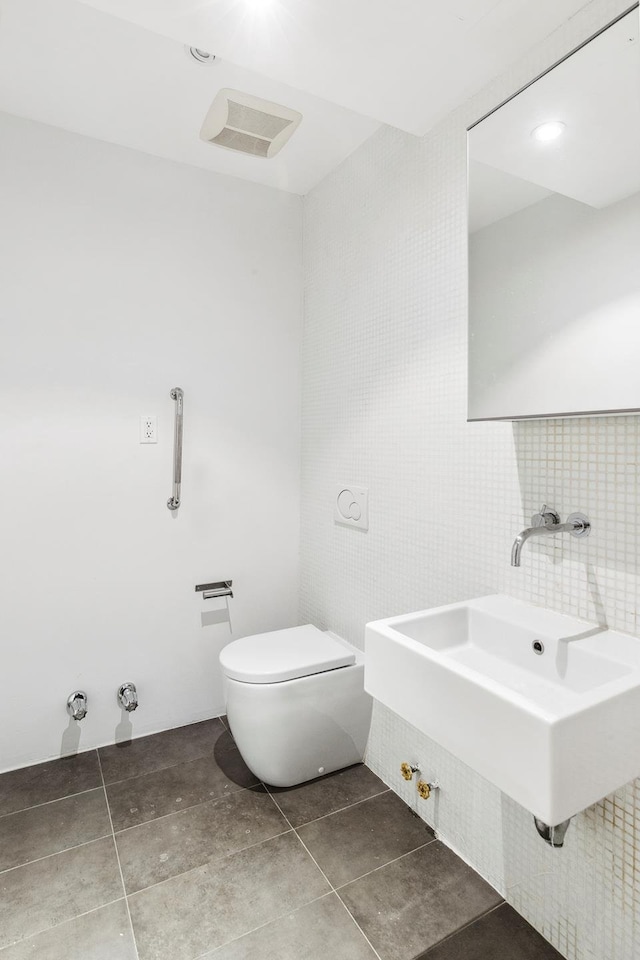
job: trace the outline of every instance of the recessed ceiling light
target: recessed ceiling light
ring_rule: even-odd
[[[275,4],[275,0],[244,0],[245,5],[253,14],[266,14]]]
[[[194,46],[186,46],[185,49],[189,56],[200,63],[212,64],[216,59],[215,55]]]
[[[534,139],[542,142],[546,142],[554,140],[561,136],[565,129],[566,125],[561,121],[550,121],[541,124],[534,128],[531,134]]]

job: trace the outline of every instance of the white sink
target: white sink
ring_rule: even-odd
[[[555,826],[640,775],[640,640],[504,596],[497,595],[370,623],[366,629],[365,688],[369,693],[493,783],[547,824]],[[533,643],[542,643],[545,652],[536,654]]]

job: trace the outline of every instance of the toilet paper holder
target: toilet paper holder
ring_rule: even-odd
[[[195,592],[202,592],[203,600],[226,597],[229,596],[233,599],[232,580],[222,581],[196,585]]]

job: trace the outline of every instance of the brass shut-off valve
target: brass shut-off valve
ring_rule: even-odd
[[[438,780],[429,782],[421,778],[417,782],[417,791],[420,797],[426,800],[430,798],[433,791],[439,788]],[[412,781],[415,774],[420,773],[420,769],[416,764],[412,764],[408,762],[403,762],[400,767],[400,771],[403,778],[407,781]]]
[[[420,779],[417,784],[417,790],[420,797],[425,800],[429,799],[433,791],[437,789],[439,785],[437,781],[433,782],[428,782]]]
[[[419,772],[419,768],[415,765],[413,765],[407,762],[403,762],[401,765],[400,770],[402,777],[407,781],[411,781],[415,773]]]

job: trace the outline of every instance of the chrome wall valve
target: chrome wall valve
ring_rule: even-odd
[[[118,690],[118,700],[123,709],[128,712],[134,711],[138,706],[138,696],[135,684],[131,682],[126,682],[121,685]]]
[[[77,721],[83,720],[87,713],[87,705],[88,701],[87,694],[83,691],[79,690],[71,693],[67,699],[66,709],[70,716]]]

